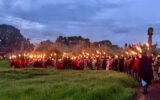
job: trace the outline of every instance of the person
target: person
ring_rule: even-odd
[[[51,59],[47,59],[45,62],[45,67],[49,67],[53,66],[53,63]]]
[[[149,85],[151,85],[151,82],[153,78],[152,63],[152,58],[151,58],[147,56],[145,55],[147,54],[143,54],[141,59],[140,60],[140,64],[139,75],[141,79],[141,82],[143,90],[143,94],[147,94],[149,92],[147,90]]]
[[[63,69],[62,62],[61,64],[61,59],[57,59],[59,60],[56,60],[56,69]]]
[[[135,58],[134,57],[130,57],[129,62],[128,70],[129,76],[130,74],[133,78],[134,77],[133,72],[133,67]]]
[[[84,58],[84,70],[87,70],[88,68],[88,59],[86,58]]]
[[[107,62],[107,66],[108,70],[112,70],[112,68],[113,60],[110,56]]]
[[[96,61],[96,66],[97,70],[100,70],[100,66],[101,66],[100,62],[100,58],[97,58]]]
[[[81,59],[80,60],[80,69],[83,70],[84,70],[84,62],[83,58]]]
[[[89,69],[93,70],[92,61],[91,57],[90,59],[89,57],[88,62]]]
[[[122,56],[120,57],[118,63],[119,61],[118,69],[120,72],[124,72],[124,57]]]
[[[102,70],[106,70],[107,64],[107,59],[105,57],[102,62]]]
[[[15,64],[15,68],[21,68],[21,59],[17,58],[16,57]]]
[[[140,63],[140,58],[137,56],[136,55],[133,65],[133,74],[134,78],[138,80],[140,78],[138,76]]]
[[[154,58],[153,69],[153,74],[155,82],[157,79],[158,81],[158,57],[156,57]]]
[[[95,71],[96,67],[96,59],[94,57],[92,60],[92,67]]]
[[[160,77],[160,58],[158,58],[158,77]]]
[[[115,57],[113,61],[112,68],[112,70],[117,71],[118,71],[118,57]]]
[[[127,58],[124,58],[124,70],[128,75],[129,73],[129,58],[125,57]]]

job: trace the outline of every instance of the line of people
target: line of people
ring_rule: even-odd
[[[154,57],[148,56],[145,54],[144,53],[141,57],[139,56],[130,56],[126,57],[122,56],[108,57],[101,58],[101,57],[94,58],[90,57],[86,58],[78,58],[70,59],[72,58],[54,59],[39,59],[19,58],[11,59],[10,62],[11,66],[15,68],[21,68],[34,67],[41,68],[54,67],[59,70],[67,69],[80,70],[110,70],[127,73],[133,77],[138,80],[141,80],[142,85],[145,95],[147,92],[148,87],[151,83],[151,80],[155,79],[153,78],[159,79],[160,75],[160,56]]]
[[[112,58],[111,57],[107,57],[101,58],[100,57],[94,58],[88,57],[90,58],[77,58],[73,59],[69,58],[57,59],[41,59],[19,58],[11,59],[10,62],[11,66],[15,68],[19,68],[34,67],[45,68],[50,67],[54,67],[57,69],[67,69],[84,70],[88,70],[86,69],[95,70],[112,70],[121,72],[125,72],[135,77],[138,77],[139,74],[140,64],[142,61],[141,62],[141,57],[137,56],[131,56],[127,57],[121,56],[117,56]],[[157,67],[158,65],[160,66],[160,56],[159,58],[157,57],[156,59],[152,58],[152,64],[154,59],[154,66],[155,70],[157,73],[160,72],[160,68],[159,67],[159,71]],[[159,75],[160,77],[160,74],[156,74]]]

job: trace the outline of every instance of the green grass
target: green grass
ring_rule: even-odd
[[[34,68],[26,69],[20,69],[14,70],[14,71],[8,68],[5,68],[0,65],[0,99],[3,100],[132,100],[135,93],[134,89],[133,88],[135,87],[136,83],[133,79],[125,74],[115,72],[97,71],[80,71],[66,70],[46,69],[32,69]],[[4,60],[3,63],[4,65]]]
[[[9,68],[10,66],[10,65],[7,60],[0,60],[0,66],[1,70],[3,68]]]

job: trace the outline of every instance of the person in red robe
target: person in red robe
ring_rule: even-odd
[[[16,58],[15,63],[15,68],[21,68],[21,60],[18,58]]]
[[[113,61],[110,57],[106,62],[107,65],[106,70],[112,70],[112,65]]]
[[[78,70],[82,69],[81,68],[80,63],[80,59],[77,59],[76,64]]]
[[[138,79],[138,76],[140,64],[140,58],[137,56],[134,61],[133,66],[133,76],[136,78],[134,79]]]
[[[56,60],[56,68],[58,69],[62,69],[62,65],[60,60]]]

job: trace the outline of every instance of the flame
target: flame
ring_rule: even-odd
[[[142,49],[138,46],[136,46],[136,49],[141,53],[142,53]]]
[[[148,47],[149,47],[149,43],[144,44]]]

